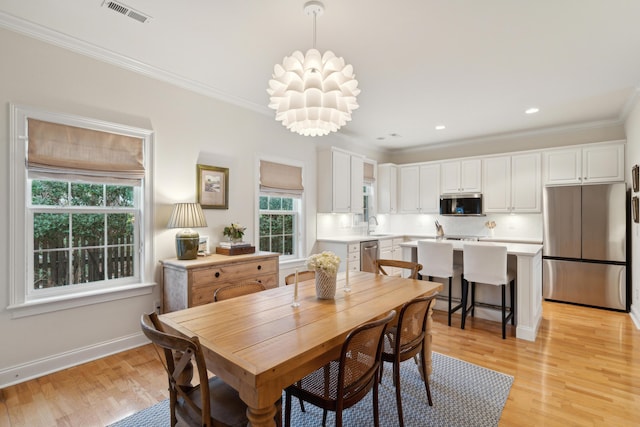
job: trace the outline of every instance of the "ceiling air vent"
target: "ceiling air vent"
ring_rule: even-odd
[[[119,2],[107,0],[104,0],[102,6],[129,17],[139,22],[143,23],[147,23],[152,19],[151,16],[145,14],[141,12],[135,10]]]

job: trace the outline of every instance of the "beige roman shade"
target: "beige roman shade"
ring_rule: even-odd
[[[260,191],[264,193],[271,193],[284,194],[297,197],[301,196],[304,190],[302,180],[302,168],[278,163],[260,160]]]
[[[367,183],[371,183],[375,182],[374,168],[374,164],[372,163],[364,162],[364,182]]]
[[[28,118],[28,155],[27,166],[31,170],[50,172],[106,173],[131,177],[144,177],[143,140],[144,139],[49,122]]]

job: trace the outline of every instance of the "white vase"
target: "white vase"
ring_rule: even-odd
[[[332,275],[328,274],[323,270],[316,270],[315,280],[316,290],[316,294],[318,299],[335,299],[337,274]]]

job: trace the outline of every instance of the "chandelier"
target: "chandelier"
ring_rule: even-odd
[[[347,65],[342,57],[337,57],[331,50],[321,54],[316,48],[316,17],[324,12],[323,3],[316,1],[310,1],[304,4],[304,13],[313,17],[313,48],[308,50],[305,55],[298,51],[293,52],[291,56],[285,57],[282,64],[276,64],[267,91],[270,96],[269,108],[276,110],[276,119],[293,132],[306,136],[322,136],[338,130],[351,119],[351,112],[359,107],[355,98],[360,92],[351,64]]]

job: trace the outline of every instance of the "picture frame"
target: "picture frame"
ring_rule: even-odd
[[[228,209],[229,169],[220,167],[197,164],[197,201],[203,209]]]
[[[638,192],[640,188],[640,178],[639,176],[640,172],[640,168],[637,164],[632,167],[632,180],[633,190],[634,192]]]
[[[199,239],[198,254],[201,255],[205,256],[210,254],[209,237],[207,236],[199,236]]]
[[[633,220],[636,224],[640,222],[639,211],[640,206],[639,205],[639,199],[637,196],[633,196],[632,199],[632,214]]]

